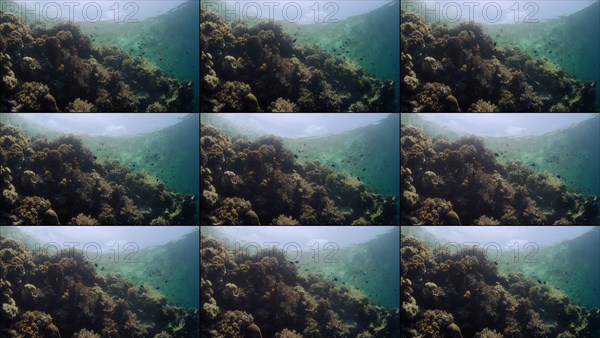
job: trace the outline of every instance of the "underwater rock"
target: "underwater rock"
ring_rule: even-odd
[[[201,71],[204,75],[201,82],[201,111],[209,112],[224,111],[259,111],[264,110],[276,112],[313,111],[396,111],[394,104],[395,97],[393,81],[380,80],[371,76],[355,64],[342,58],[333,56],[314,46],[299,47],[294,45],[295,39],[283,32],[281,26],[273,22],[261,22],[255,26],[249,27],[242,23],[230,24],[216,13],[201,11],[200,25]]]
[[[598,327],[590,326],[588,319],[598,313],[598,309],[581,307],[576,305],[559,291],[548,285],[538,286],[536,282],[519,274],[511,273],[506,276],[498,273],[497,266],[486,258],[486,252],[478,248],[449,255],[441,250],[434,255],[427,245],[414,237],[401,234],[401,280],[403,319],[399,326],[403,336],[412,337],[527,337],[594,337],[598,332]]]
[[[497,161],[493,152],[484,146],[483,140],[475,137],[466,137],[450,142],[442,138],[433,141],[419,129],[409,125],[401,125],[401,183],[402,197],[401,220],[402,224],[455,225],[465,224],[494,225],[500,224],[514,225],[595,224],[599,211],[597,197],[581,195],[568,189],[565,184],[546,173],[539,173],[519,162],[508,162],[504,164]]]
[[[513,46],[497,47],[490,36],[483,33],[482,26],[473,22],[463,22],[451,28],[444,24],[430,25],[419,15],[401,10],[400,30],[401,34],[401,83],[400,111],[407,112],[459,111],[490,112],[502,111],[507,112],[526,112],[555,111],[574,112],[597,111],[600,107],[596,101],[595,83],[591,81],[579,81],[547,61],[535,58]]]
[[[339,286],[320,275],[310,274],[306,276],[300,275],[296,267],[287,260],[282,250],[265,250],[252,255],[237,253],[234,257],[221,241],[201,235],[201,252],[202,318],[200,332],[203,337],[328,337],[399,337],[399,314],[398,309],[380,307],[375,305],[365,296],[351,286]]]
[[[0,279],[0,301],[3,302],[0,332],[5,337],[100,337],[100,332],[103,337],[154,337],[160,333],[162,337],[198,337],[199,321],[198,310],[175,307],[163,296],[151,290],[136,286],[119,276],[114,275],[98,276],[93,264],[85,259],[83,252],[76,250],[64,250],[51,255],[40,250],[31,254],[20,242],[0,236],[0,254],[3,258],[10,258],[5,264],[9,272]]]
[[[63,136],[51,141],[44,138],[29,139],[26,135],[14,127],[0,123],[0,188],[2,192],[3,207],[0,213],[0,224],[47,225],[73,224],[88,225],[111,224],[156,224],[193,224],[197,216],[194,197],[190,195],[184,196],[166,189],[165,185],[155,178],[143,173],[135,172],[130,168],[115,161],[98,162],[89,149],[85,148],[79,138],[72,136]]]
[[[105,111],[131,112],[155,110],[168,111],[193,111],[193,87],[190,81],[176,80],[141,58],[134,58],[115,48],[94,47],[90,38],[82,33],[77,25],[67,22],[48,27],[38,24],[30,27],[15,14],[6,12],[0,12],[0,57],[2,64],[0,71],[0,83],[0,111],[61,111],[82,112]]]
[[[232,140],[217,128],[202,125],[201,130],[201,187],[202,191],[201,216],[201,224],[214,225],[220,224],[224,225],[255,224],[267,223],[285,225],[314,224],[396,224],[398,196],[383,196],[370,191],[362,183],[346,174],[335,172],[318,162],[300,163],[289,149],[285,148],[281,139],[273,136],[261,137],[251,142],[240,138]]]

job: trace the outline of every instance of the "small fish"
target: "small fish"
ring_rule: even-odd
[[[561,177],[561,175],[557,175],[556,177],[560,179]]]
[[[497,158],[499,155],[498,153],[494,153],[494,154]]]
[[[300,262],[297,260],[294,262],[297,264]]]
[[[98,267],[98,264],[96,263],[93,264],[95,265],[93,266]]]
[[[298,159],[298,155],[294,155],[294,158]]]

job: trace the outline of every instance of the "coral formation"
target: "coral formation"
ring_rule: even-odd
[[[59,111],[82,112],[105,111],[131,112],[144,111],[192,111],[194,98],[192,81],[176,80],[141,58],[134,58],[115,48],[97,48],[92,45],[92,40],[81,32],[74,23],[60,23],[48,28],[39,23],[30,27],[15,14],[0,11],[0,80],[0,111]]]
[[[335,57],[314,46],[295,46],[292,37],[284,33],[280,25],[272,22],[262,22],[250,28],[243,23],[231,25],[216,13],[203,11],[200,18],[201,74],[201,111],[260,111],[264,110],[276,112],[311,111],[397,111],[397,104],[394,106],[394,82],[389,80],[380,80],[371,76],[361,68],[343,58]]]
[[[487,259],[485,251],[476,248],[451,254],[441,251],[435,253],[423,242],[413,237],[401,234],[401,295],[403,319],[399,325],[403,337],[592,337],[596,337],[600,331],[600,326],[597,321],[600,316],[599,309],[578,307],[557,290],[547,285],[539,285],[520,274],[499,275],[495,262]]]
[[[0,237],[0,256],[3,260],[7,273],[0,271],[0,300],[3,312],[0,318],[0,336],[5,337],[110,337],[199,337],[199,315],[197,309],[184,309],[173,306],[161,295],[142,286],[137,286],[117,275],[98,276],[92,263],[85,259],[83,252],[75,250],[65,250],[52,254],[38,250],[32,255],[22,244],[11,239]]]
[[[311,274],[304,276],[300,275],[293,263],[285,259],[284,251],[278,250],[266,250],[253,255],[240,254],[233,255],[221,241],[201,235],[201,323],[200,332],[203,337],[347,337],[399,337],[399,312],[397,308],[385,308],[372,304],[369,299],[349,286],[335,284],[319,275]]]
[[[401,124],[401,224],[449,225],[462,224],[495,225],[499,224],[514,225],[597,224],[599,212],[598,196],[583,196],[570,190],[561,181],[542,172],[537,172],[530,167],[514,161],[503,163],[497,161],[494,153],[485,147],[481,139],[469,136],[450,142],[446,139],[440,138],[433,141],[421,130],[412,126]]]
[[[481,25],[470,22],[464,22],[452,27],[442,24],[431,26],[421,17],[411,12],[401,11],[401,87],[400,110],[407,112],[444,111],[472,111],[476,112],[517,111],[528,112],[551,111],[556,112],[591,111],[600,109],[596,101],[595,83],[591,81],[583,82],[577,80],[547,61],[535,58],[513,46],[501,47],[496,45],[489,36],[483,33]]]
[[[251,142],[241,138],[232,140],[219,129],[209,126],[201,126],[200,170],[202,195],[201,200],[201,224],[213,225],[224,224],[232,225],[241,224],[279,224],[283,225],[308,224],[397,224],[397,197],[379,195],[370,191],[361,183],[345,174],[335,172],[317,162],[299,163],[291,151],[284,147],[281,139],[271,136],[261,137]]]
[[[111,224],[193,224],[196,218],[195,196],[189,195],[184,196],[169,190],[159,180],[144,173],[139,173],[114,161],[101,162],[95,159],[90,150],[84,147],[80,139],[74,136],[63,136],[52,141],[40,137],[31,139],[14,127],[0,123],[0,190],[2,190],[2,208],[0,212],[0,224],[43,224],[48,225],[71,224],[88,225]]]

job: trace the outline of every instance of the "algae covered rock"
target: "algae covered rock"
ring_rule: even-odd
[[[179,194],[167,189],[162,182],[146,173],[135,172],[132,168],[123,165],[116,161],[99,162],[89,149],[83,146],[81,139],[72,135],[62,136],[52,141],[39,137],[31,139],[18,129],[11,126],[0,124],[0,184],[2,207],[0,214],[0,224],[27,225],[49,225],[72,224],[89,225],[112,224],[157,224],[192,224],[196,216],[195,196]]]
[[[63,111],[78,112],[108,111],[133,112],[149,110],[174,111],[193,111],[194,102],[193,87],[190,81],[175,79],[141,58],[134,58],[116,48],[100,47],[93,46],[93,39],[83,33],[75,23],[62,22],[50,27],[40,24],[29,26],[15,14],[2,11],[0,15],[0,57],[2,64],[0,71],[0,111],[36,112],[40,111],[51,112]]]
[[[331,112],[348,111],[396,111],[395,106],[394,81],[377,79],[358,66],[343,58],[333,56],[315,46],[296,46],[294,38],[283,32],[282,27],[275,22],[262,22],[250,27],[245,24],[230,24],[216,13],[202,11],[200,20],[201,72],[203,76],[201,84],[201,110],[206,112],[229,111],[259,111],[263,110],[276,112],[315,111]]]
[[[298,156],[293,153],[283,145],[282,139],[272,136],[262,136],[250,142],[241,138],[231,139],[219,129],[202,125],[201,130],[201,164],[200,168],[202,183],[201,223],[209,225],[272,224],[287,225],[310,224],[351,224],[355,225],[378,224],[396,224],[398,196],[377,194],[366,187],[363,183],[347,174],[336,172],[320,163],[310,161],[302,163],[297,160]]]

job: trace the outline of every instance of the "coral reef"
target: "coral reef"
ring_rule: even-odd
[[[3,260],[6,271],[0,271],[0,300],[3,312],[0,318],[0,336],[5,337],[140,337],[199,337],[199,315],[197,309],[184,309],[173,306],[161,295],[142,286],[137,286],[117,275],[108,275],[104,277],[97,275],[93,264],[85,259],[83,252],[75,250],[64,250],[51,255],[40,250],[32,255],[21,243],[0,236],[0,256]]]
[[[476,112],[517,111],[528,112],[551,111],[555,112],[592,111],[600,109],[596,99],[595,83],[591,81],[583,82],[577,80],[547,61],[535,58],[515,47],[497,47],[490,37],[483,33],[481,25],[466,21],[454,27],[449,27],[445,24],[438,24],[432,27],[422,18],[414,13],[401,11],[401,87],[400,110],[407,112],[446,111],[472,111]]]
[[[481,139],[474,137],[464,137],[451,142],[441,137],[433,141],[421,130],[412,126],[401,124],[401,224],[454,225],[496,225],[500,224],[513,225],[592,224],[597,224],[599,213],[598,196],[584,196],[569,190],[563,182],[545,173],[537,172],[530,167],[518,162],[501,163],[497,161],[494,153],[485,147]]]
[[[332,56],[321,49],[313,46],[295,47],[293,38],[282,31],[281,26],[272,22],[261,22],[255,26],[249,27],[242,23],[230,25],[221,17],[214,13],[203,11],[200,18],[201,74],[201,111],[260,111],[264,110],[276,112],[311,111],[397,111],[393,81],[376,79],[355,64],[341,58]]]
[[[167,189],[164,184],[157,179],[145,173],[135,172],[115,161],[98,162],[90,151],[82,145],[81,140],[74,136],[63,136],[52,141],[42,138],[29,139],[26,135],[14,127],[0,123],[0,190],[2,190],[2,207],[0,211],[0,224],[26,225],[31,224],[57,225],[62,224],[96,225],[103,224],[194,224],[197,218],[195,196],[178,194]]]
[[[369,299],[354,289],[345,285],[337,285],[319,275],[309,274],[305,276],[300,275],[293,263],[285,259],[284,251],[279,250],[263,251],[251,256],[241,253],[234,255],[228,250],[223,242],[201,234],[201,323],[200,332],[203,337],[350,337],[399,337],[399,312],[397,308],[384,308],[372,304]]]
[[[403,337],[588,337],[596,337],[600,332],[600,326],[597,321],[600,316],[600,309],[578,307],[557,290],[547,285],[540,285],[520,274],[499,275],[495,262],[487,260],[485,251],[478,249],[461,251],[451,254],[441,251],[435,253],[423,242],[413,237],[401,234],[401,295],[403,319],[399,325]]]
[[[0,11],[0,80],[0,111],[59,111],[82,112],[105,111],[131,112],[144,111],[193,111],[194,95],[192,81],[180,81],[168,76],[162,71],[141,58],[134,58],[115,48],[97,48],[93,46],[91,38],[83,34],[74,23],[60,23],[50,27],[46,27],[39,23],[30,27],[15,14]]]
[[[202,125],[201,130],[201,164],[200,169],[202,195],[201,200],[201,224],[213,225],[224,224],[278,224],[285,225],[310,224],[397,224],[397,197],[379,195],[368,190],[362,183],[346,174],[337,173],[317,162],[299,163],[291,151],[284,147],[281,139],[271,136],[262,137],[250,142],[241,138],[232,140],[217,128]]]

